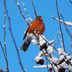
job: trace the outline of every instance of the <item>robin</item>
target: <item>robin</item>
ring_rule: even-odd
[[[33,36],[34,31],[37,35],[43,35],[43,34],[45,30],[45,26],[43,20],[43,16],[37,16],[31,23],[25,33],[25,34],[23,38],[24,41],[21,47],[21,50],[25,51],[23,52],[27,51],[28,48],[32,40],[32,38],[34,35]]]

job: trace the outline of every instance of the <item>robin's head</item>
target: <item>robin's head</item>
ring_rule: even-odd
[[[43,19],[43,16],[37,16],[36,19],[41,20]]]

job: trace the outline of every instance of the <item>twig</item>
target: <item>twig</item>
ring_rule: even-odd
[[[52,66],[53,68],[53,66],[47,57],[47,56],[42,49],[43,54],[45,54],[46,61],[47,71],[49,72],[48,67],[48,61]],[[38,40],[37,35],[36,37],[38,42],[38,45],[41,46],[39,42],[39,38]],[[49,55],[47,50],[45,50],[49,57],[51,57],[50,53]],[[41,37],[42,37],[42,36],[41,35]]]
[[[4,49],[0,40],[0,45],[2,49],[3,54],[6,62],[6,72],[9,72],[8,64],[8,60],[6,55],[4,51]]]
[[[72,48],[72,35],[68,29],[68,28],[65,23],[64,25],[66,30],[66,31],[71,39],[71,50]],[[63,21],[63,24],[64,22],[64,18],[62,14],[60,15]]]
[[[61,32],[62,42],[64,50],[65,51],[66,51],[65,48],[64,39],[62,30],[60,21],[59,23],[60,31]],[[58,18],[59,20],[60,18],[60,16],[58,8],[58,0],[56,0],[56,7]]]
[[[54,18],[52,15],[51,18],[60,22],[70,27],[72,27],[72,22],[66,21],[63,22],[63,20],[59,20],[58,18]]]
[[[28,26],[29,26],[28,20],[26,19],[21,10],[20,6],[18,2],[18,0],[15,0],[15,1],[17,5],[21,15]]]
[[[11,23],[10,16],[8,14],[8,10],[7,13],[9,25],[9,29],[11,36],[13,40],[14,45],[16,49],[19,62],[21,68],[23,72],[25,72],[25,71],[22,64],[19,52],[15,39],[11,28]]]
[[[72,37],[72,36],[69,30],[68,31],[68,26],[67,28],[66,24],[64,24],[66,30],[67,32],[71,39]],[[66,23],[64,21],[65,21],[63,15],[62,14],[60,15],[63,21],[63,23]]]
[[[33,2],[35,1],[33,0],[32,0],[32,4],[35,16],[37,17],[37,13]]]
[[[32,21],[32,20],[28,13],[24,2],[22,1],[24,0],[21,0],[24,10],[25,11],[28,18],[28,20]]]
[[[42,35],[41,37],[47,42],[45,43],[49,43],[47,44],[51,46],[57,51],[58,53],[58,51],[55,46],[48,42],[47,38],[46,40]]]
[[[6,0],[4,0],[4,23],[3,27],[4,31],[4,46],[5,54],[4,57],[5,55],[6,65],[6,72],[9,72],[8,61],[7,57],[6,44]],[[3,48],[3,47],[2,46],[2,48]]]
[[[70,0],[69,1],[72,5],[72,0]]]
[[[4,0],[4,23],[3,27],[4,33],[4,49],[7,57],[6,45],[6,0]]]

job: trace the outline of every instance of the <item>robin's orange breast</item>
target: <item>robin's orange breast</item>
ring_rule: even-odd
[[[28,28],[28,33],[33,33],[33,31],[36,31],[36,33],[41,34],[43,34],[45,30],[45,26],[43,22],[44,21],[38,20],[34,20],[34,22],[33,20]]]

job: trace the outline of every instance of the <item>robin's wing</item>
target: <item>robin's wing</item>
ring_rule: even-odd
[[[23,40],[25,39],[27,35],[28,29],[27,29],[24,35]]]
[[[31,42],[32,38],[31,37],[27,37],[23,43],[21,47],[21,51],[22,49],[25,53],[26,52]]]
[[[31,27],[29,26],[26,31],[24,35],[23,40],[26,38],[27,34],[28,31],[29,33],[29,30],[32,31]]]

